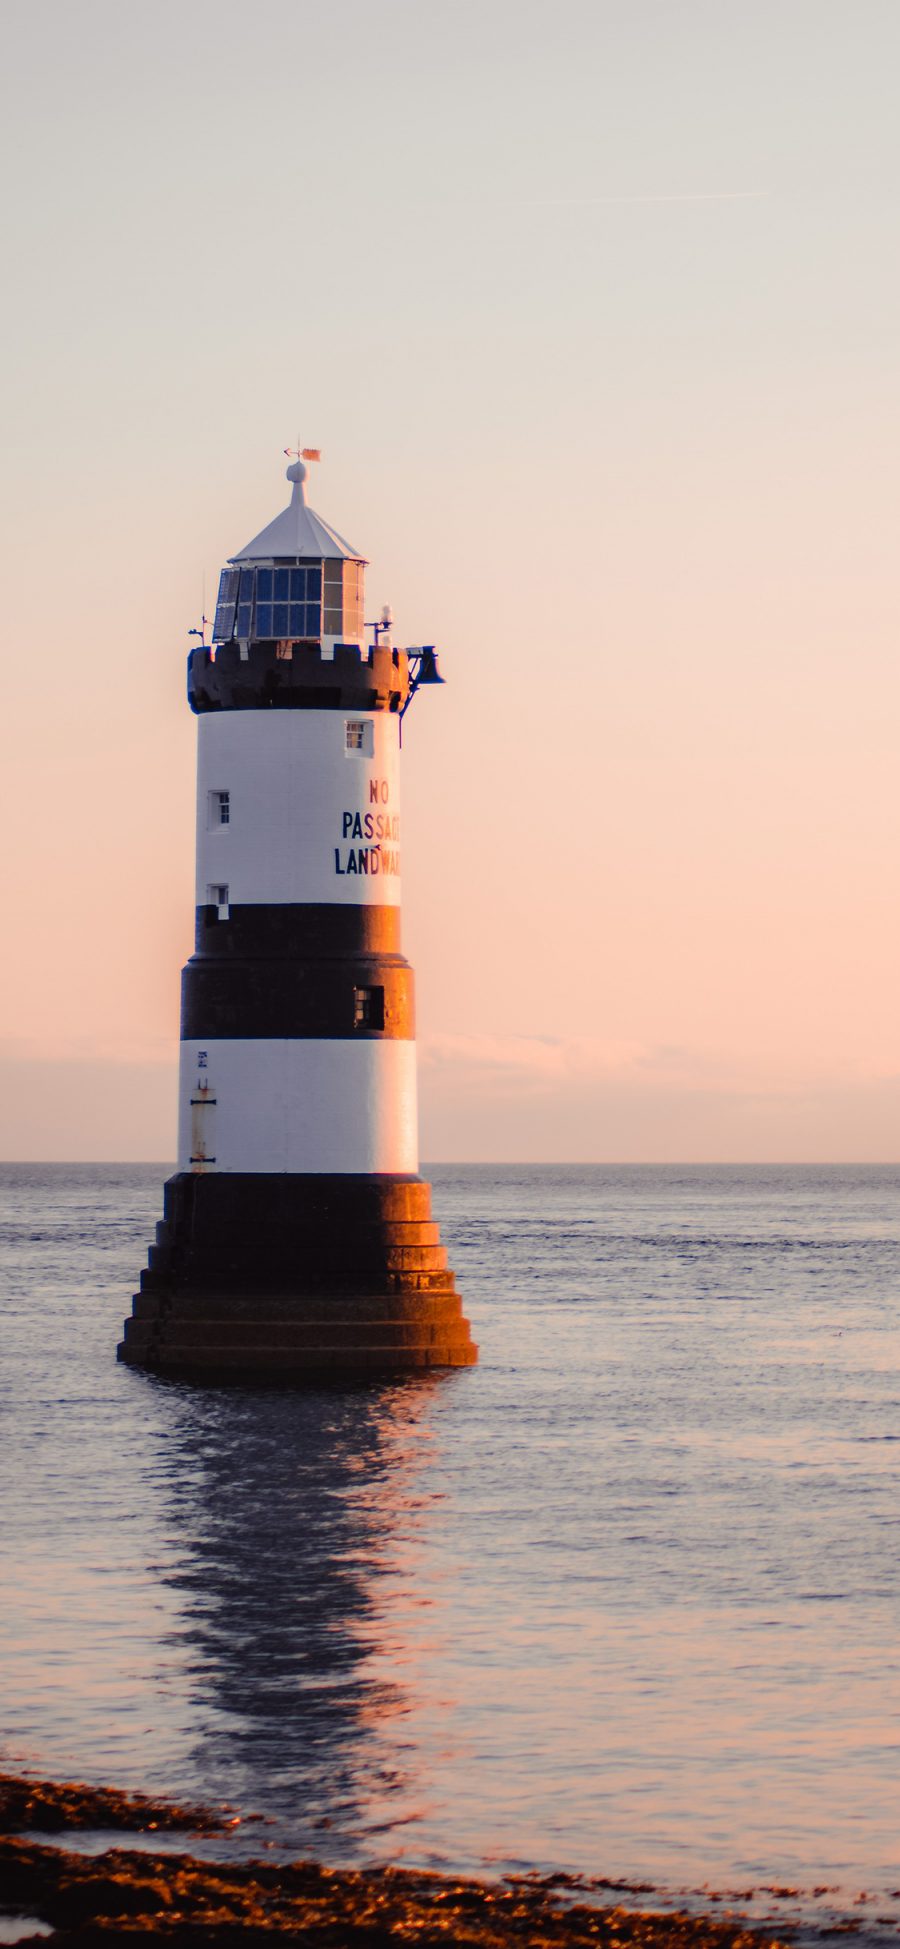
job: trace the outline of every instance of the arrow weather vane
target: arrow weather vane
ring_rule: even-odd
[[[286,455],[293,458],[317,462],[321,460],[321,449],[300,448],[298,435],[298,447],[294,449],[287,448],[283,450]]]

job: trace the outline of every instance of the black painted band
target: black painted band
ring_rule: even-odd
[[[201,906],[196,909],[196,953],[217,960],[248,957],[314,959],[379,954],[399,955],[401,942],[401,912],[398,906],[312,903],[302,904],[261,904],[231,905],[227,919],[219,919],[215,906]]]
[[[348,956],[338,959],[192,959],[182,973],[182,1036],[183,1040],[254,1039],[414,1039],[414,972],[400,956]]]
[[[197,1248],[244,1237],[287,1244],[296,1237],[320,1230],[325,1239],[343,1238],[346,1226],[428,1221],[431,1216],[431,1187],[418,1176],[402,1174],[270,1174],[178,1172],[165,1182],[163,1243],[186,1238]]]
[[[320,642],[294,642],[289,657],[275,641],[249,643],[244,659],[236,641],[220,645],[215,653],[203,645],[192,650],[188,659],[188,700],[196,714],[217,710],[288,708],[400,712],[409,692],[408,659],[404,651],[373,647],[364,661],[355,645],[336,645],[333,658],[324,659]]]

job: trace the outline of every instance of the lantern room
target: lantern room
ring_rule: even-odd
[[[221,575],[213,629],[213,643],[306,642],[364,644],[364,558],[309,507],[306,500],[307,468],[301,459],[286,470],[293,491],[289,506],[235,556]]]
[[[360,561],[333,558],[289,565],[282,561],[256,567],[229,567],[221,574],[213,631],[213,641],[220,645],[235,639],[245,643],[275,640],[318,641],[329,637],[341,642],[358,643],[363,640],[364,564]]]

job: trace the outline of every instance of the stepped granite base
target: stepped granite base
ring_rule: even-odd
[[[246,1175],[180,1172],[165,1185],[164,1213],[117,1357],[126,1364],[175,1377],[294,1384],[376,1378],[392,1374],[473,1365],[478,1355],[431,1208],[431,1187],[418,1177]]]

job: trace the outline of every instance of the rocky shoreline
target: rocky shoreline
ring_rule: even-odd
[[[186,1853],[116,1848],[90,1855],[69,1851],[43,1837],[79,1831],[214,1835],[238,1824],[229,1814],[86,1786],[0,1775],[0,1912],[39,1920],[54,1933],[20,1935],[20,1946],[52,1943],[62,1949],[131,1949],[142,1937],[200,1949],[205,1945],[263,1945],[276,1937],[317,1949],[382,1949],[399,1942],[423,1949],[586,1949],[769,1949],[785,1939],[732,1918],[573,1903],[568,1876],[526,1877],[494,1882],[387,1867],[361,1870],[325,1868],[309,1862],[206,1862]]]

